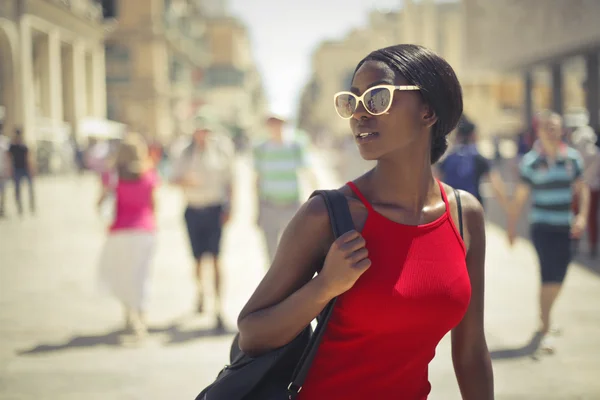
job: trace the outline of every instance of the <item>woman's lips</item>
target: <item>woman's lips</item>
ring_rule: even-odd
[[[366,143],[374,140],[379,137],[379,132],[362,132],[356,135],[355,134],[355,139],[360,143]]]

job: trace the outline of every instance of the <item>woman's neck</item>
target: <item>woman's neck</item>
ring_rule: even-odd
[[[432,171],[429,145],[417,146],[409,146],[379,161],[370,174],[370,179],[373,190],[376,194],[376,201],[385,204],[397,205],[416,214],[420,214],[425,206],[430,195],[436,186]]]

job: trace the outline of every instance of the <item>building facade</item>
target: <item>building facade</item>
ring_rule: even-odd
[[[600,2],[593,0],[539,0],[504,2],[492,0],[463,0],[466,25],[467,56],[473,69],[491,69],[504,72],[511,71],[522,79],[520,98],[523,107],[521,111],[526,123],[530,125],[534,111],[540,108],[537,93],[541,84],[550,87],[549,100],[543,104],[544,108],[550,108],[562,114],[572,107],[586,107],[590,117],[590,125],[600,132],[600,23]]]
[[[109,17],[115,20],[106,24],[112,27],[106,39],[106,77],[108,96],[108,114],[110,118],[127,124],[131,130],[137,131],[151,138],[167,141],[179,134],[189,132],[195,109],[194,73],[208,64],[208,57],[204,45],[205,28],[202,14],[196,2],[189,0],[112,0],[105,10],[110,9]]]
[[[210,18],[216,18],[225,17],[229,15],[229,0],[196,0],[204,15]]]
[[[221,120],[224,125],[237,129],[242,129],[249,132],[254,131],[262,124],[266,106],[262,82],[251,52],[251,45],[246,27],[237,19],[230,16],[207,18],[206,33],[206,39],[210,62],[196,86],[197,94],[201,99],[200,103],[210,107],[212,112]]]
[[[461,2],[438,3],[433,0],[412,1],[404,0],[402,9],[387,13],[373,12],[367,27],[354,30],[344,40],[324,42],[314,53],[312,63],[313,74],[305,88],[300,103],[299,118],[304,129],[310,132],[325,132],[337,135],[348,133],[347,122],[336,118],[332,106],[332,97],[335,92],[348,89],[356,63],[372,50],[400,43],[412,43],[424,45],[444,57],[456,71],[463,89],[464,109],[469,118],[477,122],[479,133],[483,136],[498,134],[511,135],[522,128],[523,82],[520,75],[514,71],[497,69],[489,67],[473,68],[469,37],[474,36],[468,29],[471,23]],[[543,107],[551,103],[551,83],[547,80],[540,78],[533,97],[536,107]],[[576,77],[579,67],[572,65],[565,68],[565,79],[567,90],[574,103],[578,103]]]
[[[90,0],[67,1],[57,0],[5,0],[0,3],[0,104],[3,108],[3,130],[10,135],[17,127],[23,130],[26,140],[33,145],[40,141],[65,141],[72,135],[77,136],[81,123],[87,119],[104,120],[106,115],[105,59],[102,8],[97,2]]]

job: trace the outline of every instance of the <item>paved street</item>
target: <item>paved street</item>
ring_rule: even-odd
[[[212,330],[213,320],[209,315],[197,316],[193,314],[194,290],[192,266],[183,224],[181,198],[177,191],[165,185],[159,192],[159,244],[155,260],[149,318],[153,333],[149,344],[139,347],[120,341],[121,311],[115,300],[99,295],[95,289],[96,262],[104,239],[103,224],[94,207],[98,189],[92,176],[42,178],[37,182],[39,213],[34,217],[17,218],[9,206],[10,219],[0,220],[0,399],[98,400],[155,399],[191,399],[213,379],[219,369],[226,363],[232,334],[216,335]],[[558,350],[554,356],[532,357],[526,346],[536,326],[538,273],[532,246],[523,238],[512,250],[507,248],[502,231],[491,223],[488,228],[486,323],[488,342],[494,353],[497,400],[600,400],[600,276],[575,263],[570,271],[564,292],[556,311],[556,318],[565,332],[558,340]],[[262,239],[254,225],[255,209],[248,161],[241,158],[237,165],[239,179],[233,219],[224,235],[225,307],[227,324],[233,331],[238,312],[259,281],[266,267]],[[445,338],[431,367],[432,400],[460,399],[451,365],[449,341]],[[315,157],[321,185],[330,187],[338,183],[323,158]]]

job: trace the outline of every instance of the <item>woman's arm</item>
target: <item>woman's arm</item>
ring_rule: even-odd
[[[581,238],[585,230],[588,221],[590,206],[590,190],[586,183],[580,178],[575,181],[573,187],[578,199],[578,213],[575,217],[571,229],[571,236],[577,239]]]
[[[102,186],[102,191],[97,201],[97,207],[100,208],[105,199],[106,199],[111,191],[110,187],[106,186]]]
[[[358,278],[370,265],[364,239],[355,231],[346,232],[334,242],[327,211],[324,201],[321,197],[314,197],[303,205],[284,231],[271,267],[239,316],[238,325],[240,331],[239,344],[242,351],[252,356],[283,346],[293,340],[323,309],[331,299],[351,288]],[[320,266],[324,266],[318,276],[312,278]]]
[[[522,210],[530,195],[530,187],[528,183],[524,182],[517,183],[514,196],[510,205],[508,208],[508,216],[507,227],[506,227],[509,243],[512,246],[516,237],[517,226]]]
[[[493,375],[491,360],[485,337],[484,326],[484,293],[485,275],[484,271],[486,242],[484,214],[480,203],[471,195],[461,190],[461,198],[463,206],[463,217],[468,243],[466,261],[472,289],[471,300],[465,315],[457,327],[452,330],[452,355],[454,367],[463,400],[494,400]]]
[[[324,291],[319,279],[311,279],[324,259],[327,247],[333,240],[325,203],[320,197],[314,197],[302,206],[286,228],[282,236],[272,265],[240,314],[238,320],[240,335],[239,343],[241,350],[250,355],[259,354],[283,346],[295,338],[321,311],[332,298]]]

